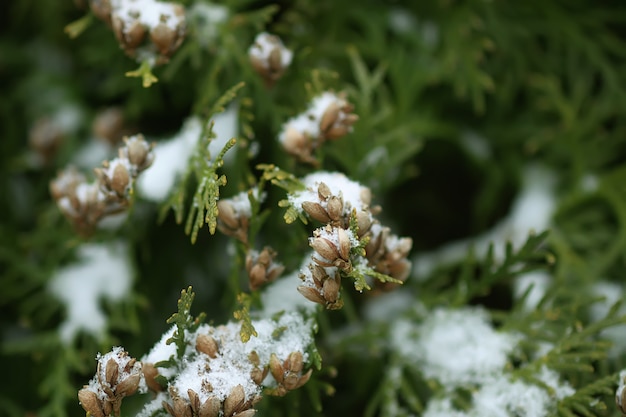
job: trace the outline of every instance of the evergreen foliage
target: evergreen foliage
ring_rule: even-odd
[[[626,282],[626,5],[618,1],[557,0],[512,2],[473,0],[396,1],[302,0],[276,2],[243,0],[176,0],[185,12],[184,39],[147,34],[140,48],[114,34],[117,25],[102,19],[95,6],[109,1],[21,1],[2,5],[0,49],[0,361],[5,380],[0,391],[0,415],[54,417],[107,414],[121,403],[122,416],[252,415],[265,416],[618,416],[625,412],[626,310],[622,303]],[[68,210],[90,210],[74,183],[59,198],[50,184],[60,170],[76,165],[88,181],[103,179],[89,170],[125,157],[124,172],[110,169],[98,193],[118,192],[129,203],[121,217],[110,216],[89,236],[78,235],[66,218]],[[205,357],[209,365],[242,358],[230,381],[214,382],[194,405],[192,393],[174,391],[197,382],[177,379]],[[154,165],[133,173],[137,155],[130,145],[115,156],[123,137],[141,133],[155,145],[142,151],[178,167],[157,178]],[[265,67],[250,58],[257,34],[265,31],[278,36],[285,46]],[[307,182],[308,175],[341,172],[340,191]],[[107,362],[114,346],[121,346],[135,360]],[[157,374],[150,383],[139,365],[150,364]],[[245,350],[261,339],[267,342],[252,352]],[[352,196],[353,183],[368,193]],[[310,196],[305,207],[294,195]],[[103,266],[94,253],[110,256]]]

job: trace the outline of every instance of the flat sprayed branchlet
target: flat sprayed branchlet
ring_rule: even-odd
[[[248,50],[248,55],[253,69],[261,76],[268,87],[272,87],[277,80],[281,78],[292,61],[293,53],[285,47],[279,37],[265,32],[262,32],[256,36],[255,40]]]
[[[99,223],[104,217],[120,213],[126,210],[130,204],[131,190],[137,177],[151,165],[154,159],[154,155],[152,151],[153,145],[148,143],[141,134],[124,138],[125,145],[118,149],[118,157],[111,160],[103,162],[101,167],[94,169],[96,180],[88,183],[85,176],[74,168],[70,167],[60,172],[55,179],[50,182],[50,192],[60,210],[72,224],[78,233],[84,236],[91,235]]]
[[[314,153],[326,140],[336,140],[344,136],[352,131],[352,127],[358,119],[358,115],[353,113],[354,108],[347,100],[344,93],[337,94],[332,92],[325,92],[313,99],[306,111],[286,122],[278,138],[286,152],[295,157],[298,161],[316,166],[319,165]]]
[[[106,23],[113,31],[118,42],[126,54],[141,61],[148,60],[157,65],[166,63],[173,54],[181,45],[186,35],[185,9],[182,5],[170,2],[162,2],[154,0],[90,0],[90,7],[94,15]]]

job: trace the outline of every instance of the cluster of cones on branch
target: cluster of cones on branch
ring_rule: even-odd
[[[124,138],[124,146],[118,149],[118,157],[111,160],[104,161],[101,167],[94,169],[96,180],[89,183],[85,176],[72,166],[60,172],[50,183],[50,192],[60,210],[72,224],[78,233],[84,236],[91,235],[102,219],[108,216],[124,212],[129,206],[132,187],[136,178],[152,164],[154,159],[153,144],[149,144],[142,135],[137,135]]]
[[[308,299],[331,309],[337,309],[343,306],[340,294],[342,276],[350,275],[354,268],[368,269],[391,278],[386,283],[373,278],[372,283],[376,290],[389,291],[408,278],[411,266],[408,256],[412,246],[412,240],[407,237],[399,237],[391,233],[390,228],[381,225],[375,217],[382,209],[378,206],[371,207],[371,190],[349,180],[343,174],[317,173],[311,177],[326,179],[330,186],[326,182],[304,178],[307,189],[297,200],[298,207],[306,217],[324,224],[313,231],[313,236],[309,238],[309,244],[313,250],[311,261],[301,272],[300,276],[303,282],[297,290]],[[260,252],[250,249],[248,243],[248,231],[251,213],[246,192],[218,202],[218,229],[225,234],[236,238],[245,244],[248,251],[245,265],[251,289],[256,290],[279,277],[284,270],[283,265],[276,261],[277,253],[270,247],[266,247]],[[341,186],[345,185],[357,191],[355,196],[342,192]],[[332,182],[339,178],[339,187]],[[356,228],[351,227],[351,222],[355,222]]]
[[[173,53],[180,47],[186,35],[186,27],[185,10],[182,5],[171,2],[163,2],[152,0],[90,0],[89,5],[93,14],[108,25],[112,30],[118,42],[127,55],[138,59],[153,58],[153,64],[162,64],[168,62]]]

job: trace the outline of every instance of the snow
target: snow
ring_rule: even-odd
[[[194,117],[187,120],[184,124],[180,132],[173,138],[167,141],[158,143],[153,150],[155,156],[155,160],[151,167],[138,178],[137,185],[140,195],[149,200],[156,202],[161,202],[168,196],[178,176],[183,174],[187,167],[187,163],[195,148],[195,145],[201,134],[202,128],[199,118]]]
[[[297,292],[297,287],[303,284],[299,277],[299,271],[295,271],[290,274],[284,276],[267,286],[265,290],[261,293],[261,297],[263,308],[261,315],[263,317],[270,317],[282,311],[297,311],[301,310],[312,314],[315,310],[317,305],[308,300]],[[305,259],[307,264],[310,263],[308,255]]]
[[[251,218],[252,214],[252,209],[248,195],[249,191],[243,191],[231,197],[223,200],[229,202],[238,218],[239,217]],[[251,190],[256,200],[262,203],[266,197],[267,193],[261,193],[259,196],[259,190],[255,187],[251,189]]]
[[[620,371],[619,376],[618,387],[616,390],[616,402],[619,407],[623,410],[626,408],[624,403],[622,401],[623,392],[626,387],[626,369]]]
[[[188,16],[193,25],[197,40],[203,47],[207,47],[217,40],[219,34],[218,29],[219,25],[227,20],[229,16],[229,10],[224,6],[218,4],[199,2],[194,2],[192,6],[188,8]]]
[[[486,417],[500,417],[517,416],[522,415],[526,417],[548,417],[552,402],[547,392],[539,386],[527,384],[521,381],[511,381],[508,377],[503,375],[495,379],[475,393],[473,397],[474,409],[472,415]]]
[[[311,138],[317,138],[321,135],[320,127],[320,123],[325,112],[332,103],[337,103],[340,109],[348,103],[345,99],[332,92],[325,92],[314,98],[309,105],[308,109],[304,112],[287,121],[284,125],[278,139],[281,143],[285,142],[287,136],[286,133],[289,128],[293,128],[297,131],[302,133]],[[337,122],[339,122],[345,118],[346,114],[344,111],[339,111]]]
[[[549,227],[551,218],[556,206],[555,191],[555,175],[542,166],[532,165],[525,169],[522,190],[515,200],[508,216],[491,229],[476,237],[452,242],[432,252],[419,254],[413,258],[413,278],[419,280],[426,279],[439,265],[457,262],[465,257],[469,249],[473,248],[474,252],[478,258],[485,257],[492,242],[496,261],[502,261],[505,255],[506,241],[510,242],[516,250],[523,245],[531,232],[541,232]]]
[[[539,386],[526,383],[520,380],[512,380],[510,376],[504,375],[497,375],[490,379],[481,387],[474,392],[472,398],[472,407],[466,412],[454,409],[449,398],[434,399],[429,402],[423,415],[425,417],[511,417],[519,416],[532,417],[546,417],[552,415],[556,405],[556,401],[573,394],[574,390],[567,384],[562,384],[557,373],[544,367],[540,369],[537,377],[543,382],[554,390],[553,399],[545,389]]]
[[[400,288],[393,291],[381,294],[368,300],[364,307],[363,312],[365,318],[367,322],[378,321],[387,321],[394,320],[402,313],[406,311],[411,307],[416,308],[421,307],[416,297],[407,290]]]
[[[143,409],[138,413],[137,412],[136,417],[153,417],[155,412],[160,411],[158,410],[163,410],[163,402],[167,402],[169,396],[164,392],[159,392],[153,400],[148,403],[144,405]]]
[[[106,142],[92,138],[77,151],[72,158],[72,163],[86,169],[91,169],[96,166],[99,166],[105,160],[109,159],[114,152],[113,147]]]
[[[154,0],[111,0],[112,14],[123,20],[125,24],[129,25],[137,21],[151,29],[158,25],[159,23],[163,23],[173,30],[176,30],[179,24],[184,21],[184,14],[178,16],[177,9],[181,7],[175,3],[166,2],[162,2]]]
[[[259,63],[263,64],[267,68],[269,65],[270,54],[276,47],[280,51],[281,67],[284,68],[288,67],[292,61],[293,53],[283,45],[282,41],[277,37],[266,32],[262,32],[257,35],[253,43],[248,50],[248,54],[252,57],[257,59]]]
[[[160,362],[167,361],[171,358],[176,356],[177,350],[175,343],[166,344],[167,340],[173,336],[176,326],[174,325],[169,328],[163,335],[159,341],[153,346],[149,353],[148,353],[141,358],[141,361],[146,363],[157,364]],[[173,368],[159,368],[159,373],[168,378],[173,377],[176,373],[176,369],[172,367]]]
[[[348,217],[354,207],[358,211],[368,209],[369,202],[363,199],[364,194],[369,196],[369,189],[356,182],[351,180],[342,173],[319,171],[306,176],[302,180],[306,189],[288,195],[288,201],[298,212],[303,213],[302,203],[307,202],[314,202],[319,203],[322,207],[326,208],[326,202],[319,199],[318,187],[321,182],[325,183],[331,191],[332,195],[342,197],[344,203],[343,214]]]
[[[99,339],[103,337],[107,323],[106,316],[99,303],[103,299],[114,302],[123,300],[131,289],[133,273],[128,253],[127,243],[120,241],[96,244],[84,244],[78,249],[76,262],[57,270],[50,280],[48,290],[66,306],[66,317],[59,329],[61,339],[66,343],[71,343],[78,331],[84,331]]]
[[[252,321],[259,337],[253,337],[246,343],[242,342],[239,333],[241,323],[231,322],[223,326],[213,327],[203,324],[190,339],[191,346],[195,346],[195,340],[199,334],[208,334],[218,342],[219,348],[217,356],[213,359],[201,353],[188,361],[185,368],[172,384],[184,398],[188,398],[187,390],[192,389],[198,394],[202,403],[212,395],[223,401],[238,384],[244,389],[246,399],[250,399],[261,393],[261,388],[252,381],[250,374],[254,367],[249,358],[252,352],[257,352],[261,368],[269,362],[271,354],[275,354],[282,363],[293,351],[302,353],[304,363],[308,361],[307,350],[313,342],[312,331],[313,323],[297,312],[285,312],[276,320],[265,318]],[[211,385],[212,391],[206,390],[207,383]],[[273,380],[269,376],[266,381]]]
[[[391,345],[410,364],[423,372],[426,377],[438,380],[450,391],[459,386],[481,383],[502,372],[508,361],[508,357],[514,350],[519,339],[516,335],[496,331],[490,324],[488,313],[481,308],[467,308],[458,310],[437,309],[431,312],[424,322],[417,326],[405,319],[394,323],[391,332]]]
[[[174,186],[177,178],[185,172],[190,158],[202,133],[202,124],[200,118],[192,117],[185,121],[180,131],[172,138],[166,141],[158,142],[153,150],[155,157],[154,164],[137,179],[137,185],[140,195],[153,202],[161,202],[166,199]],[[213,119],[214,123],[213,130],[217,137],[209,143],[209,148],[212,158],[216,157],[228,141],[237,135],[237,110],[236,106],[231,106],[224,112],[216,115]],[[226,153],[225,161],[227,164],[232,156]]]

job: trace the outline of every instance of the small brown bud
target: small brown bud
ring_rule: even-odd
[[[330,278],[323,282],[322,295],[325,301],[330,304],[335,304],[337,301],[339,296],[340,284],[339,280]]]
[[[210,396],[205,402],[201,404],[199,408],[197,413],[198,417],[218,417],[222,405],[218,398],[214,396]]]
[[[121,139],[124,126],[124,118],[123,113],[118,107],[110,107],[99,112],[94,119],[92,123],[92,132],[96,137],[105,141],[110,144],[116,144]]]
[[[105,380],[112,388],[117,384],[118,380],[119,371],[119,367],[117,363],[114,359],[109,359],[106,364],[105,371]]]
[[[196,349],[200,352],[204,353],[211,358],[216,358],[219,352],[219,346],[217,342],[213,337],[206,334],[201,334],[197,336],[196,345]]]
[[[318,195],[320,199],[320,200],[325,201],[333,194],[328,186],[328,185],[323,182],[319,182],[321,183],[318,186]]]
[[[116,389],[116,396],[123,397],[129,396],[134,394],[138,390],[141,375],[137,373],[132,374],[125,379],[118,383]]]
[[[323,114],[320,121],[320,132],[327,132],[336,122],[339,117],[340,110],[340,106],[337,101],[333,101],[326,109]]]
[[[149,389],[155,392],[159,392],[163,390],[162,386],[157,382],[156,378],[159,374],[157,368],[153,364],[149,363],[142,363],[142,371],[144,375],[144,378]]]
[[[176,32],[166,24],[161,22],[151,29],[150,36],[151,40],[157,48],[160,54],[167,56],[170,55],[172,49],[175,47],[177,36]]]
[[[227,417],[231,417],[241,409],[244,404],[245,398],[245,393],[241,385],[237,385],[231,390],[229,394],[224,401],[223,405],[224,415]]]
[[[303,365],[303,357],[301,352],[291,352],[285,361],[285,368],[289,371],[298,373],[302,371]]]
[[[225,200],[220,200],[217,202],[218,212],[219,212],[218,217],[227,226],[232,229],[237,229],[240,225],[238,217],[232,205],[229,201]]]
[[[310,245],[323,259],[327,260],[331,263],[340,256],[337,248],[332,242],[325,238],[321,237],[315,237],[310,240]]]
[[[284,376],[285,371],[276,354],[272,353],[270,357],[269,368],[272,375],[278,384],[282,384]]]
[[[97,18],[103,21],[110,26],[111,24],[111,7],[110,0],[90,0],[90,6],[92,11]]]
[[[36,152],[44,164],[49,163],[53,158],[62,143],[64,139],[64,134],[62,130],[54,121],[49,118],[40,118],[30,130],[28,140],[29,145],[32,150]]]
[[[323,223],[327,223],[331,221],[330,217],[326,210],[318,203],[314,202],[304,201],[302,205],[303,210],[313,219]]]
[[[110,186],[113,191],[120,196],[125,195],[129,186],[130,182],[130,176],[127,168],[123,164],[119,163],[114,166],[110,182]]]
[[[351,245],[350,238],[347,231],[342,228],[336,228],[337,232],[338,240],[338,253],[342,260],[347,261],[349,260]]]
[[[370,230],[372,223],[372,218],[370,214],[366,211],[361,211],[357,212],[356,217],[358,230],[357,233],[359,238],[361,238]]]
[[[101,402],[98,397],[96,393],[85,387],[78,391],[78,398],[83,409],[90,415],[94,417],[105,417],[105,415],[101,405]]]
[[[326,304],[326,300],[324,298],[317,289],[307,286],[299,285],[297,289],[304,297],[313,302],[318,303],[324,305]]]
[[[342,219],[343,214],[343,210],[344,204],[342,198],[336,196],[332,196],[328,198],[327,206],[327,210],[328,216],[332,221],[337,222]]]

